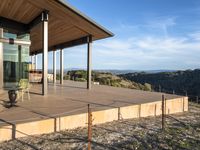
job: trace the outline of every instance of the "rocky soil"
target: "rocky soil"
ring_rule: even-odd
[[[95,126],[93,126],[92,141],[92,149],[97,150],[105,150],[109,149],[114,150],[128,150],[133,149],[146,150],[151,149],[156,150],[160,149],[167,150],[176,150],[180,149],[187,150],[200,150],[200,105],[192,103],[190,104],[189,112],[173,115],[167,116],[166,121],[166,127],[164,131],[162,131],[161,126],[161,116],[137,119],[123,120],[113,122]],[[0,143],[0,149],[5,150],[66,150],[70,149],[74,150],[78,150],[87,149],[87,128],[78,128],[73,130],[68,130],[55,133],[37,136],[32,136],[28,137]]]

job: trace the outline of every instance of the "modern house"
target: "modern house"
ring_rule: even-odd
[[[31,99],[23,102],[19,101],[14,108],[8,109],[1,111],[2,103],[8,99],[7,93],[0,94],[0,141],[3,141],[25,136],[46,133],[79,127],[83,127],[87,126],[89,118],[93,119],[92,123],[95,124],[103,123],[115,120],[145,117],[150,116],[160,116],[165,109],[166,114],[171,114],[179,112],[183,112],[188,110],[188,98],[184,96],[180,96],[171,94],[165,94],[165,107],[162,107],[164,103],[164,98],[162,102],[163,93],[151,92],[129,89],[105,86],[101,85],[95,85],[91,88],[91,59],[92,42],[96,40],[112,37],[113,33],[104,28],[63,1],[59,0],[0,0],[0,91],[6,87],[14,87],[21,79],[25,79],[29,77],[28,64],[30,55],[36,58],[37,54],[42,54],[42,87],[37,85],[32,88]],[[63,81],[63,49],[87,43],[87,89],[84,83],[69,81]],[[48,52],[53,51],[53,64],[54,83],[48,83]],[[56,84],[56,52],[60,50],[60,84]],[[88,113],[90,109],[93,117]],[[37,94],[38,91],[43,94]]]
[[[28,69],[29,55],[34,56],[41,53],[42,55],[42,73],[43,79],[42,94],[45,95],[48,93],[47,83],[48,65],[48,52],[53,51],[54,59],[53,58],[54,68],[54,83],[56,79],[56,50],[60,51],[60,64],[61,85],[63,82],[63,49],[83,44],[88,44],[87,52],[88,50],[87,69],[88,74],[87,89],[91,89],[91,50],[93,41],[113,36],[113,33],[112,33],[83,14],[62,0],[1,0],[0,11],[0,88],[13,86],[13,83],[17,83],[21,78],[28,78]]]

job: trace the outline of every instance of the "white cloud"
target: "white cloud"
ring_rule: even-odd
[[[200,41],[200,31],[197,31],[197,32],[189,34],[189,38],[190,37],[194,40]]]
[[[176,17],[172,16],[174,17],[157,17],[153,19],[151,17],[151,20],[147,22],[146,26],[149,28],[159,29],[162,30],[166,38],[167,36],[168,38],[168,28],[176,25]]]
[[[152,21],[149,21],[148,20],[147,25],[151,27],[158,28],[168,27],[176,25],[176,21],[175,23],[176,17],[157,17],[153,19],[150,20]]]
[[[92,62],[94,69],[134,69],[139,70],[162,69],[177,69],[200,68],[200,31],[195,32],[186,34],[184,37],[176,36],[168,33],[169,28],[176,26],[176,17],[158,17],[153,19],[153,21],[147,21],[146,24],[139,25],[125,24],[121,23],[115,30],[121,32],[116,37],[100,41],[94,42],[92,52],[93,57]],[[70,68],[74,67],[77,68],[86,68],[87,52],[86,46],[81,46],[65,50],[65,67]],[[126,34],[124,37],[121,33]],[[149,30],[150,32],[145,32]]]
[[[172,69],[193,68],[200,66],[200,55],[196,55],[200,52],[200,43],[196,41],[192,41],[188,38],[176,37],[167,37],[145,36],[147,37],[137,38],[138,37],[129,38],[126,40],[119,40],[114,39],[103,42],[99,42],[98,44],[95,44],[94,51],[95,55],[98,56],[99,60],[107,58],[107,61],[103,61],[106,68],[108,65],[111,69],[113,67],[116,69],[125,69],[129,68],[136,69],[145,69],[152,68],[156,69],[168,68]]]
[[[118,40],[114,39],[116,40],[107,40],[102,43],[103,42],[99,42],[95,43],[95,46],[108,49],[127,49],[131,48],[131,43],[127,42],[125,41],[127,40],[122,41],[124,40]]]
[[[94,69],[134,69],[139,70],[162,69],[177,69],[198,68],[200,65],[200,42],[195,40],[191,40],[191,36],[185,37],[178,37],[172,36],[168,37],[160,36],[147,35],[142,37],[130,37],[126,39],[113,38],[101,41],[94,42],[92,53],[93,57],[92,62]],[[81,46],[68,49],[64,50],[65,60],[65,68],[86,68],[87,55],[87,51],[86,46]],[[58,61],[59,59],[59,53],[58,55]]]

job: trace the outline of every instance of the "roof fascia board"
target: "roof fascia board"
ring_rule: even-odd
[[[96,27],[101,30],[107,34],[112,37],[113,36],[115,35],[110,31],[105,28],[90,18],[75,8],[68,3],[62,0],[56,0],[56,2],[57,2],[63,6],[69,9],[76,14],[85,20],[92,24]]]

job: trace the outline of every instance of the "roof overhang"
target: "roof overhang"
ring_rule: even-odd
[[[94,21],[71,6],[67,3],[61,0],[1,0],[0,11],[0,26],[2,26],[11,30],[16,28],[19,34],[29,31],[31,39],[31,53],[40,53],[42,50],[42,24],[36,22],[40,19],[40,14],[45,11],[48,11],[49,17],[49,30],[48,28],[49,35],[48,40],[49,46],[49,50],[53,50],[56,49],[69,47],[87,42],[87,37],[92,35],[92,40],[97,40],[102,39],[113,36],[113,33],[112,33]]]

